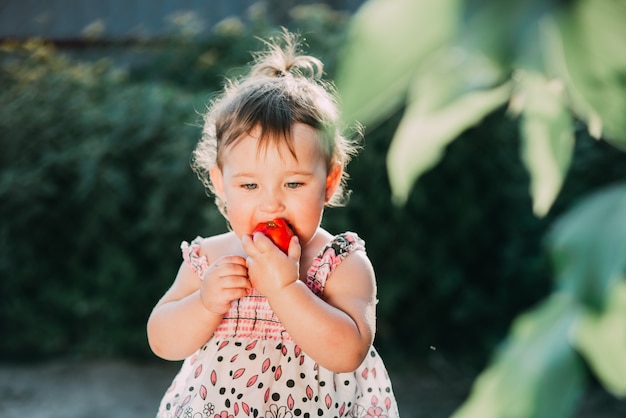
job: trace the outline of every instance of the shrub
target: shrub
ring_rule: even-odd
[[[145,337],[138,332],[145,322],[149,309],[173,277],[178,249],[176,243],[184,234],[200,233],[195,226],[208,220],[208,232],[224,224],[205,202],[203,190],[188,167],[189,156],[198,133],[195,109],[201,109],[204,94],[193,95],[165,85],[130,84],[106,62],[86,63],[69,61],[44,44],[31,42],[21,46],[4,46],[2,79],[5,86],[0,93],[0,145],[3,150],[0,192],[2,224],[0,234],[3,250],[0,255],[2,294],[9,295],[0,309],[4,331],[2,350],[8,356],[31,356],[66,353],[135,353],[145,351]]]

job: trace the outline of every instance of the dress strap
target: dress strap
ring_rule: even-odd
[[[186,241],[181,242],[181,249],[184,261],[193,269],[198,277],[202,279],[205,271],[208,267],[208,263],[207,259],[205,255],[200,256],[200,245],[203,239],[202,237],[198,236],[189,243]]]
[[[355,232],[345,232],[335,236],[321,251],[317,257],[313,260],[312,264],[307,273],[306,285],[317,295],[322,295],[328,278],[339,264],[342,261],[350,254],[357,250],[365,251],[365,243]]]

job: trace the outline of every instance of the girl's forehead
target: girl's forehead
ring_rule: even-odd
[[[257,161],[265,160],[287,162],[291,161],[298,162],[304,162],[312,160],[325,159],[324,154],[321,149],[319,132],[315,129],[305,124],[298,123],[293,126],[290,136],[282,137],[276,137],[269,135],[265,138],[261,138],[261,130],[258,126],[250,132],[243,135],[227,148],[223,154],[224,162],[228,160],[253,159]]]

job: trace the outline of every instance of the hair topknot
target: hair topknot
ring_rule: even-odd
[[[356,152],[361,132],[357,129],[352,140],[341,134],[339,127],[340,119],[335,89],[332,84],[322,79],[323,65],[319,59],[302,53],[300,36],[283,29],[280,35],[263,41],[266,50],[253,54],[254,59],[247,74],[237,79],[227,80],[223,92],[212,100],[205,115],[202,136],[193,154],[192,167],[202,182],[215,196],[215,202],[222,213],[226,215],[225,205],[217,195],[210,179],[210,170],[215,167],[222,168],[224,152],[256,127],[260,128],[259,145],[260,149],[272,144],[283,144],[293,153],[291,133],[294,124],[301,123],[311,126],[319,132],[318,147],[325,159],[328,168],[336,164],[345,167]],[[347,195],[344,189],[347,178],[345,169],[339,188],[326,204],[330,206],[340,206]]]
[[[323,63],[318,59],[312,56],[302,54],[300,47],[302,41],[300,35],[289,32],[284,28],[281,35],[267,40],[260,39],[266,46],[268,50],[259,52],[253,54],[254,58],[254,64],[251,70],[251,75],[263,75],[276,77],[280,77],[289,75],[306,77],[318,80],[320,80],[323,74]]]

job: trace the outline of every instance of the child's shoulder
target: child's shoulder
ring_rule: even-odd
[[[324,247],[319,257],[315,259],[310,269],[309,274],[317,287],[328,297],[346,292],[362,292],[375,293],[375,273],[371,262],[365,250],[365,243],[355,232],[344,232],[336,235],[332,235]],[[327,287],[327,281],[332,274],[333,279],[329,280]]]
[[[200,254],[206,256],[210,265],[215,260],[225,255],[241,255],[243,252],[240,240],[233,231],[224,233],[204,238],[200,238],[196,241],[200,248]]]

